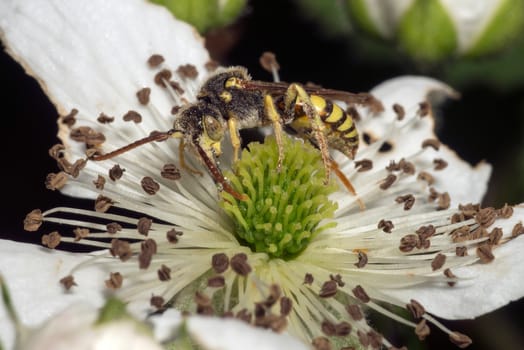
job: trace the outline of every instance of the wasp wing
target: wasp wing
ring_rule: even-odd
[[[324,88],[314,85],[301,85],[308,94],[321,96],[330,100],[337,100],[345,102],[349,104],[356,104],[368,106],[375,112],[379,112],[384,109],[381,102],[369,93],[353,93],[345,91]],[[280,96],[285,95],[290,85],[289,83],[283,82],[270,82],[249,80],[251,81],[245,81],[243,87],[248,90],[261,90],[272,96]]]

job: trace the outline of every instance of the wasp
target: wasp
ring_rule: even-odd
[[[310,142],[320,150],[326,173],[326,183],[332,170],[351,194],[357,195],[351,183],[339,169],[338,164],[330,157],[329,148],[339,150],[350,159],[354,159],[359,143],[359,136],[352,116],[332,101],[340,100],[353,104],[372,105],[380,103],[369,94],[365,93],[354,94],[348,92],[301,85],[297,83],[269,82],[252,80],[245,67],[236,66],[228,68],[219,69],[204,82],[198,93],[196,102],[183,107],[176,118],[172,129],[164,132],[158,132],[109,153],[91,156],[90,160],[99,161],[111,158],[147,143],[175,138],[181,139],[179,150],[181,166],[194,172],[199,172],[184,164],[184,149],[188,145],[203,163],[219,188],[229,193],[238,200],[246,200],[245,194],[241,194],[234,190],[223,175],[216,160],[222,154],[221,145],[228,132],[233,149],[233,160],[237,161],[241,145],[240,130],[265,126],[273,126],[279,153],[278,172],[284,156],[282,137],[283,132],[291,132]]]

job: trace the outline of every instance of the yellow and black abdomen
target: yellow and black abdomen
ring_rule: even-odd
[[[359,139],[358,132],[352,117],[339,106],[331,101],[317,95],[310,95],[310,100],[322,120],[324,128],[324,135],[330,148],[336,149],[344,154],[349,158],[354,159],[359,143]],[[295,107],[295,119],[288,125],[300,135],[314,143],[314,138],[312,134],[312,126],[310,120],[304,112],[301,105],[297,104]]]

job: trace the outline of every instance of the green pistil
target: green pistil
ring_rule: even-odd
[[[264,144],[252,143],[242,153],[241,159],[234,165],[233,173],[229,172],[227,176],[236,192],[248,194],[248,201],[238,201],[226,192],[222,192],[221,204],[227,214],[233,219],[235,226],[235,235],[243,245],[248,246],[255,252],[264,252],[273,258],[292,259],[301,253],[318,233],[329,227],[333,227],[336,223],[319,226],[322,220],[332,218],[338,205],[329,200],[328,196],[338,189],[334,181],[324,185],[325,173],[320,152],[308,143],[283,136],[284,154],[281,171],[277,172],[278,150],[274,137],[268,137]]]

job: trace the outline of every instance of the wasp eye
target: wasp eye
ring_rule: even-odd
[[[221,141],[223,137],[224,133],[224,129],[221,123],[217,119],[209,115],[204,117],[204,128],[206,133],[208,137],[214,141]]]

